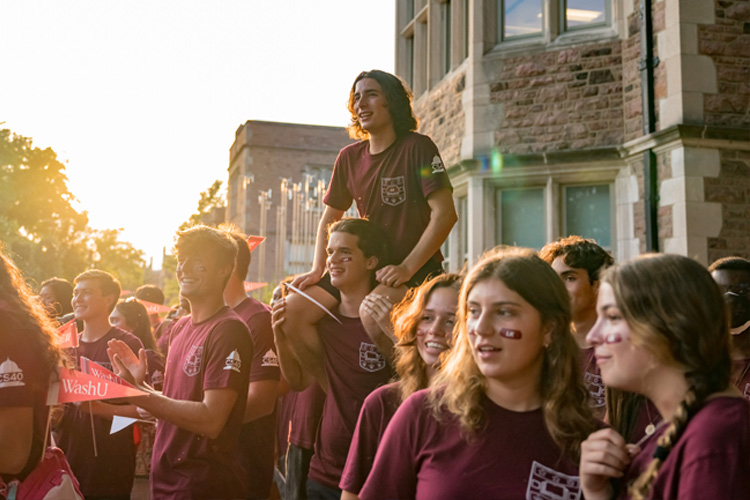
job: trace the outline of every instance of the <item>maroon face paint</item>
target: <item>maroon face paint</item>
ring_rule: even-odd
[[[511,339],[521,339],[522,335],[521,331],[504,328],[500,330],[500,335],[503,337]]]
[[[352,261],[352,257],[341,257],[339,260],[342,262],[347,262]]]
[[[604,339],[604,343],[609,344],[615,344],[619,343],[623,340],[621,335],[616,333],[609,333]]]

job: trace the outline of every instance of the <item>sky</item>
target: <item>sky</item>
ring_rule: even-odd
[[[199,197],[217,178],[226,184],[229,153],[236,129],[248,119],[335,126],[348,125],[346,103],[351,83],[361,70],[376,69],[394,72],[395,4],[393,0],[196,0],[160,1],[1,0],[0,5],[0,46],[4,47],[0,69],[0,127],[33,139],[35,147],[51,147],[65,164],[70,190],[78,199],[77,208],[88,212],[92,228],[123,228],[122,238],[145,252],[147,261],[153,257],[154,268],[160,268],[162,247],[172,248],[175,229],[196,210]]]

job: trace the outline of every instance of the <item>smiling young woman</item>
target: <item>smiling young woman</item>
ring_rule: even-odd
[[[723,297],[717,285],[704,267],[689,258],[675,255],[649,255],[607,270],[602,279],[597,305],[598,321],[586,338],[593,345],[604,383],[608,386],[644,395],[655,405],[664,423],[652,435],[644,437],[638,445],[626,444],[625,439],[612,429],[601,430],[591,435],[583,444],[580,471],[585,497],[589,500],[620,498],[651,499],[750,498],[750,404],[731,386],[728,318]]]
[[[416,392],[403,403],[389,424],[377,453],[373,469],[360,494],[363,499],[399,498],[436,499],[486,498],[549,498],[547,490],[564,491],[573,498],[578,494],[577,461],[581,441],[598,426],[588,406],[588,393],[581,379],[577,345],[570,332],[570,301],[564,285],[550,266],[529,249],[499,248],[485,254],[465,278],[460,294],[454,346],[445,360],[443,370],[434,377],[430,389]]]

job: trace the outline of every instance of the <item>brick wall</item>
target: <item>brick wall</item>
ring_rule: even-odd
[[[423,98],[417,100],[414,104],[415,113],[420,122],[419,132],[428,136],[436,143],[445,164],[449,166],[459,163],[461,142],[465,131],[465,115],[462,103],[462,96],[465,85],[465,70],[445,78]]]
[[[716,0],[715,24],[699,26],[698,32],[699,50],[701,54],[708,55],[713,59],[717,72],[718,93],[706,96],[704,102],[705,122],[709,125],[744,127],[750,127],[750,0],[729,1],[725,0]]]
[[[723,223],[719,236],[708,240],[708,258],[709,263],[723,257],[735,255],[750,258],[750,151],[744,151],[722,150],[720,155],[721,161],[721,167],[719,176],[715,178],[705,178],[704,185],[706,201],[722,203]]]

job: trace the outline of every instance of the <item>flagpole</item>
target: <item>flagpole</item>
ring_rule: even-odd
[[[92,434],[92,439],[94,451],[94,456],[98,458],[98,453],[96,439],[94,423],[94,418],[92,405],[92,401],[88,401],[90,419]]]

